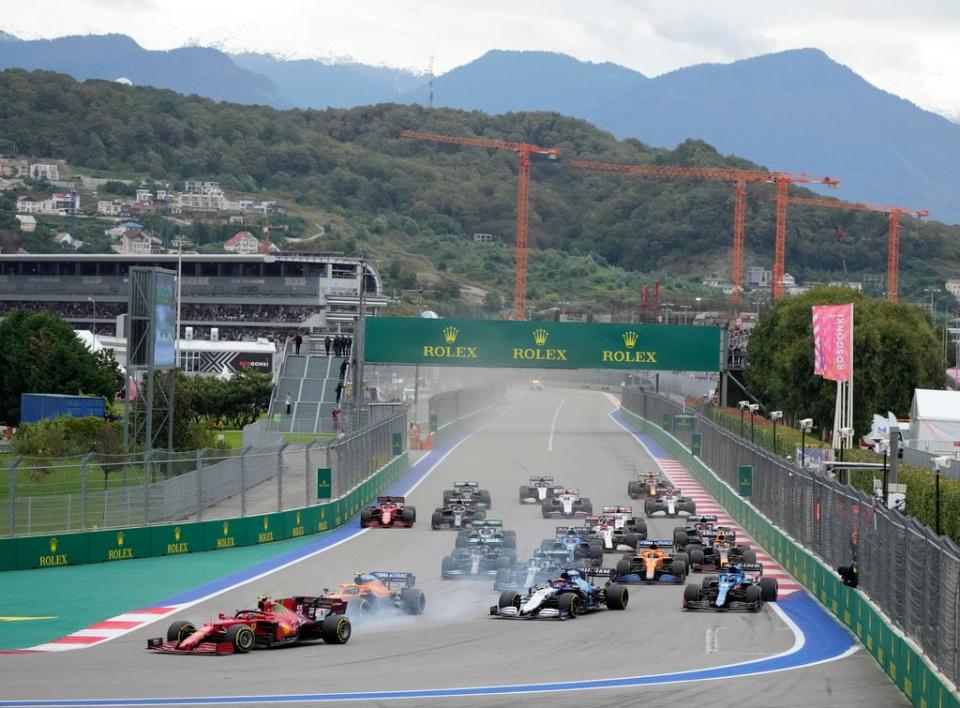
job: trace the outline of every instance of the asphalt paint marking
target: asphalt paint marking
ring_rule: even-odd
[[[34,621],[35,620],[46,620],[57,619],[57,616],[0,616],[0,622]]]
[[[719,654],[719,628],[715,626],[714,627],[710,627],[705,630],[705,654]]]
[[[301,704],[367,700],[392,700],[534,694],[579,690],[619,689],[644,686],[655,686],[758,676],[811,667],[843,659],[858,651],[850,635],[832,620],[813,599],[806,596],[798,596],[780,605],[770,604],[794,635],[793,646],[777,655],[708,668],[661,674],[547,683],[506,684],[455,688],[290,694],[254,695],[138,698],[42,700],[0,700],[0,708],[107,708],[165,706],[283,704]],[[806,631],[801,630],[798,621],[805,625]]]
[[[547,448],[548,452],[553,452],[553,444],[556,425],[560,411],[566,399],[561,399],[561,400],[555,411],[551,424]]]

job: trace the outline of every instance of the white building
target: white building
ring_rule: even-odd
[[[35,217],[31,215],[19,215],[19,214],[14,217],[18,220],[20,230],[27,233],[30,233],[35,231],[37,223]]]
[[[154,198],[153,195],[149,189],[143,189],[141,188],[136,190],[135,197],[135,202],[139,204],[145,204],[149,205],[153,203]]]
[[[80,197],[78,192],[55,192],[49,201],[49,213],[54,213],[65,216],[78,213],[80,209]]]
[[[34,163],[30,165],[30,176],[34,179],[44,179],[48,181],[57,181],[60,179],[59,166],[55,164],[43,163]]]
[[[65,232],[59,232],[54,238],[54,242],[61,246],[61,247],[76,251],[83,245],[83,241],[75,239],[73,236]]]
[[[224,243],[224,250],[230,253],[234,253],[244,255],[258,253],[262,243],[248,231],[241,231],[236,234],[230,239]]]
[[[956,298],[960,299],[960,279],[951,279],[946,281],[945,286],[945,290]]]
[[[113,247],[116,252],[120,253],[144,255],[158,254],[163,252],[163,244],[160,240],[143,231],[128,231],[121,236],[119,245]]]
[[[124,210],[124,202],[118,198],[113,200],[99,200],[97,204],[97,211],[98,215],[109,216],[118,216],[122,214]]]
[[[43,201],[29,195],[18,197],[15,208],[18,213],[30,214],[41,213],[43,206]]]
[[[211,181],[188,180],[184,182],[184,190],[189,193],[201,194],[213,192],[218,192],[222,197],[223,191],[220,183]]]
[[[224,196],[222,191],[213,191],[201,193],[187,192],[177,194],[175,205],[181,210],[190,211],[220,211],[224,209]]]

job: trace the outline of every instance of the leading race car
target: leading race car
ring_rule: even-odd
[[[539,477],[530,477],[528,485],[519,486],[519,500],[521,504],[541,504],[546,499],[551,498],[564,491],[563,485],[555,485],[553,476],[541,476]]]
[[[266,648],[296,642],[320,639],[330,644],[345,644],[351,636],[351,622],[345,615],[348,604],[336,598],[309,596],[297,596],[275,600],[260,596],[256,609],[238,611],[232,616],[220,613],[218,619],[204,624],[199,628],[187,621],[175,621],[169,627],[165,638],[148,638],[147,649],[164,653],[183,654],[208,654],[221,655],[235,653],[246,653],[256,647]]]
[[[696,506],[694,500],[683,496],[680,488],[675,487],[659,496],[645,499],[644,506],[645,514],[649,517],[665,516],[667,517],[688,516],[696,514]]]
[[[396,527],[405,528],[413,526],[416,518],[416,507],[406,506],[404,496],[379,496],[374,504],[361,511],[360,520],[361,526],[365,528],[383,528]]]
[[[534,551],[533,556],[529,560],[519,562],[509,569],[498,569],[494,582],[494,590],[500,591],[507,590],[524,591],[535,585],[544,585],[560,575],[563,569],[568,563],[570,555],[566,549],[540,549]]]
[[[628,554],[618,562],[612,576],[613,582],[632,584],[649,584],[662,582],[683,583],[687,574],[689,560],[684,552],[671,553],[673,545],[670,541],[641,541],[636,554]]]
[[[758,564],[726,565],[719,575],[704,577],[699,585],[692,583],[687,585],[684,592],[683,607],[688,610],[710,609],[715,610],[738,610],[759,611],[764,601],[775,602],[778,597],[778,584],[776,578],[762,578],[762,566]]]
[[[530,386],[531,390],[537,390],[541,391],[544,390],[544,386],[539,378],[532,378]]]
[[[632,499],[649,498],[660,496],[671,489],[673,485],[663,477],[659,471],[645,473],[638,479],[628,483],[628,494]]]
[[[471,527],[477,522],[485,519],[487,513],[482,509],[476,508],[471,500],[464,496],[452,497],[450,503],[442,507],[438,507],[432,514],[431,523],[432,529],[458,529]]]
[[[461,497],[465,497],[473,502],[476,507],[482,509],[489,509],[491,506],[491,496],[489,490],[480,489],[478,481],[456,481],[453,489],[444,490],[443,495],[443,506],[448,505],[453,498]]]
[[[347,603],[347,613],[356,617],[368,616],[380,612],[390,610],[398,610],[406,614],[415,615],[422,614],[425,608],[425,597],[423,592],[415,587],[416,579],[412,573],[402,572],[375,571],[368,573],[356,573],[352,583],[341,584],[338,592],[325,595],[327,598]]]
[[[623,610],[627,606],[629,595],[626,587],[609,581],[603,586],[596,586],[585,578],[596,577],[597,573],[584,569],[567,569],[547,585],[531,587],[525,596],[511,589],[501,593],[498,603],[490,608],[490,614],[495,617],[507,619],[574,619],[580,615],[604,608]]]
[[[568,488],[550,498],[544,499],[541,505],[543,518],[550,518],[561,517],[570,518],[591,516],[593,512],[591,500],[581,497],[578,489]]]

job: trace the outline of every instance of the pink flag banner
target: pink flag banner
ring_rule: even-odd
[[[812,311],[812,320],[814,344],[815,369],[814,373],[828,380],[839,381],[851,381],[853,372],[852,346],[853,308],[852,304],[828,306],[813,306]]]

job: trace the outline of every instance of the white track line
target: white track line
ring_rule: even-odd
[[[553,452],[553,444],[556,425],[560,411],[566,399],[561,399],[552,419],[547,448],[548,452]]]

